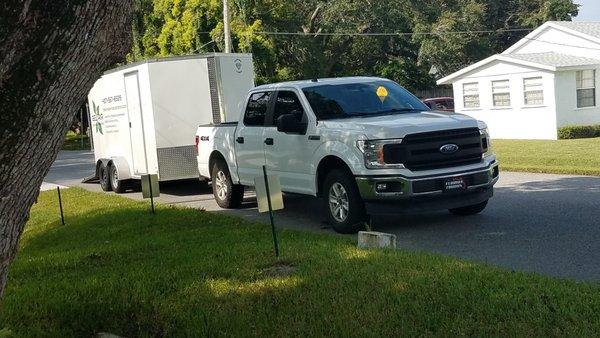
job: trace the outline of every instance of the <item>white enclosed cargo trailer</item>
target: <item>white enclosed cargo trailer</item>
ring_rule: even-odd
[[[94,85],[88,96],[93,146],[96,165],[96,174],[104,190],[124,191],[129,180],[138,179],[145,174],[157,174],[160,181],[199,178],[196,160],[194,137],[198,125],[236,121],[248,91],[254,86],[254,72],[251,54],[212,54],[156,59],[128,65],[106,72]]]

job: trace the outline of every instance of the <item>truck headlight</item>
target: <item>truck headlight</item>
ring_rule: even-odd
[[[492,154],[492,146],[489,131],[487,127],[484,128],[479,130],[482,137],[482,145],[484,153],[484,157],[489,155]]]
[[[400,143],[403,140],[358,140],[356,144],[358,148],[363,154],[366,168],[371,169],[399,167],[401,168],[404,167],[400,164],[386,164],[384,157],[384,146],[388,144]]]

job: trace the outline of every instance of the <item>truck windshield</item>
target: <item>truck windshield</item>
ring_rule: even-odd
[[[398,114],[431,110],[426,105],[399,85],[391,81],[374,81],[368,82],[341,84],[327,84],[308,87],[302,89],[318,120],[350,118],[355,117],[365,117],[390,114]]]

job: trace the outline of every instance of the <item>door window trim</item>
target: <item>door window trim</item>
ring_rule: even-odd
[[[261,127],[265,127],[268,125],[269,117],[272,113],[274,102],[276,95],[276,90],[260,90],[258,91],[254,91],[249,94],[245,104],[242,119],[242,123],[244,127],[248,128]],[[246,113],[248,105],[252,96],[256,94],[260,94],[263,93],[270,93],[270,97],[267,103],[267,109],[265,113],[265,117],[262,125],[247,125],[245,121]]]
[[[267,115],[265,119],[265,127],[277,127],[274,120],[274,109],[280,92],[291,92],[296,95],[296,97],[302,108],[303,114],[303,118],[302,116],[303,121],[309,122],[307,110],[299,94],[296,90],[289,88],[282,88],[275,91],[270,103],[270,108],[267,112]]]

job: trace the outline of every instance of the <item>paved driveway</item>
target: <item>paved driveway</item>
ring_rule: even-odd
[[[453,216],[446,212],[413,215],[391,218],[376,218],[374,224],[376,230],[393,233],[398,236],[399,247],[407,249],[431,251],[484,262],[513,269],[532,271],[548,275],[587,280],[600,281],[600,178],[572,176],[502,172],[494,197],[485,211],[480,215],[465,218]],[[216,212],[227,212],[268,223],[267,215],[258,215],[251,192],[246,194],[244,209],[223,211],[216,204],[209,189],[194,181],[162,184],[160,202],[184,205]],[[315,212],[320,206],[318,199],[301,196],[285,196],[286,209],[278,213],[277,224],[288,228],[332,232],[323,222],[324,218],[321,212]],[[93,155],[88,152],[61,152],[57,160],[46,178],[47,182],[70,186],[79,186],[92,191],[100,191],[99,184],[80,184],[81,179],[93,171]],[[131,192],[123,195],[135,199],[141,199],[140,192]]]

